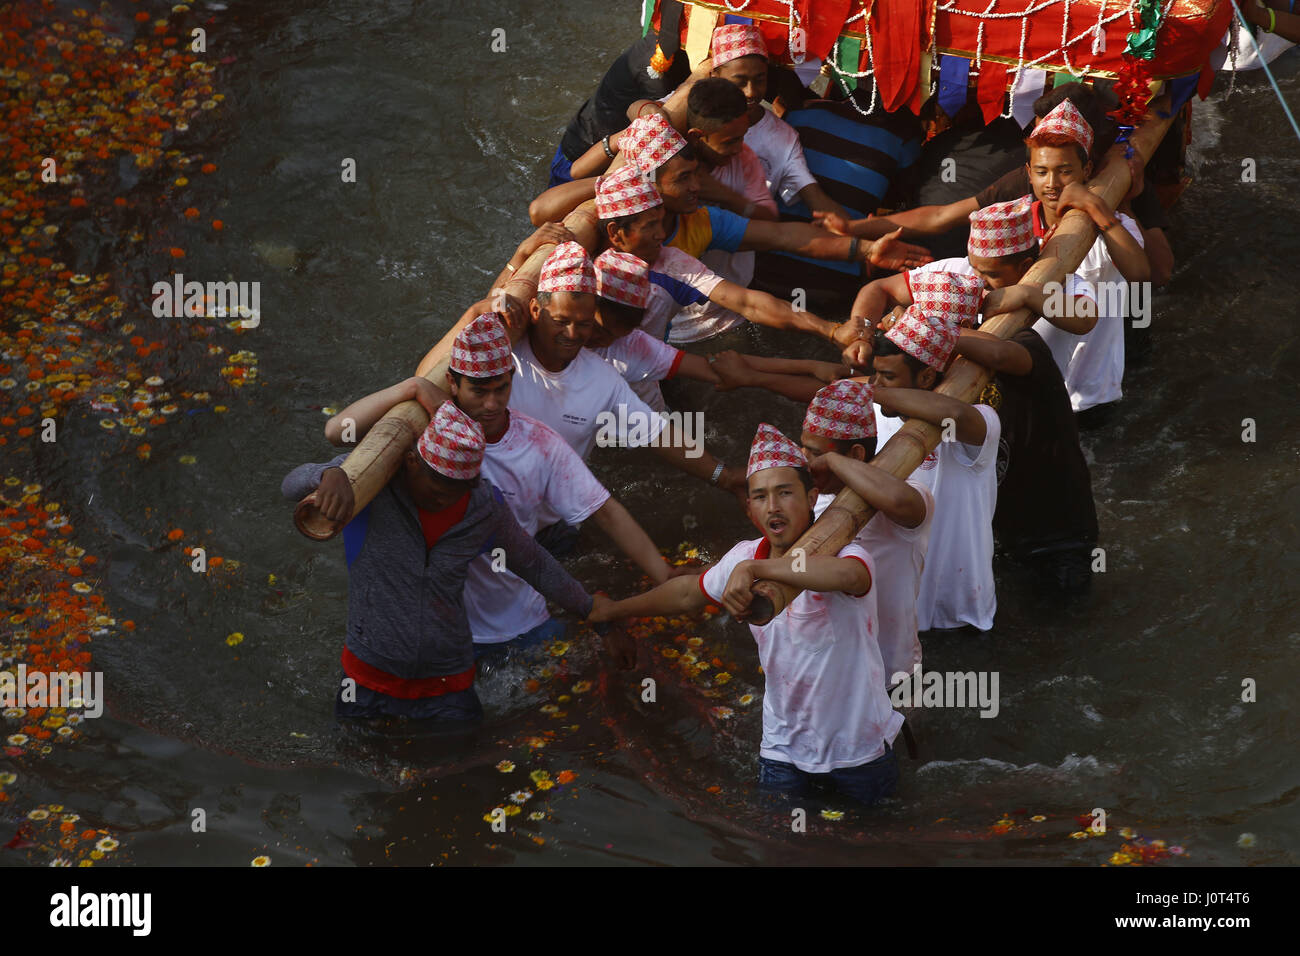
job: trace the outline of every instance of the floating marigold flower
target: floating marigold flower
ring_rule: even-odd
[[[515,764],[508,760],[502,760],[496,764],[496,769],[502,773],[508,773],[513,772],[515,768]]]
[[[175,528],[168,532],[167,536],[168,540],[175,541],[179,540],[184,537],[184,533],[183,529]]]
[[[504,807],[503,811],[506,816],[513,816],[517,815],[521,812],[521,808],[519,806],[511,804]]]
[[[836,821],[840,820],[845,816],[843,811],[824,809],[819,813],[821,817],[829,821]]]
[[[170,247],[169,252],[172,258],[184,258],[186,253],[183,249],[176,247]]]
[[[232,646],[236,646],[244,640],[244,635],[240,632],[233,632],[227,636],[226,641],[227,645]]]
[[[1110,856],[1108,863],[1112,865],[1125,865],[1133,862],[1133,858],[1124,852],[1117,851]]]
[[[574,771],[564,770],[557,773],[555,780],[562,785],[572,782],[578,776]]]
[[[184,210],[184,216],[189,219],[196,219],[200,214],[198,209],[194,207],[189,207]]]
[[[592,686],[592,681],[584,680],[576,683],[570,688],[574,694],[583,694],[591,690]]]
[[[251,862],[250,865],[254,867],[265,867],[270,865],[271,861],[270,857],[265,855],[255,857]]]
[[[219,219],[214,219],[211,224],[212,229],[216,231],[221,231],[224,227],[223,221]]]

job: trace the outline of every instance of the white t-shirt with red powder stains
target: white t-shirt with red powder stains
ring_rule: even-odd
[[[954,628],[969,624],[980,630],[991,630],[997,608],[992,563],[994,547],[992,526],[997,494],[996,458],[1002,428],[995,409],[979,404],[973,406],[985,420],[986,436],[981,446],[970,445],[957,441],[941,442],[909,477],[929,487],[934,501],[934,518],[917,600],[917,628],[922,631],[938,628]],[[901,428],[905,419],[885,416],[875,404],[879,448]]]
[[[907,483],[921,495],[925,505],[925,517],[916,528],[907,528],[897,524],[882,513],[877,513],[859,532],[853,541],[871,555],[878,571],[874,584],[879,622],[878,640],[887,683],[899,672],[910,674],[920,668],[922,653],[917,624],[917,599],[928,547],[935,508],[933,495],[925,483],[910,478]],[[819,518],[836,496],[827,494],[818,496],[814,511]]]
[[[655,339],[677,342],[695,341],[716,334],[711,325],[684,320],[679,328],[674,319],[685,306],[705,303],[722,279],[699,260],[676,247],[664,246],[650,269],[650,296],[640,328]],[[724,325],[716,331],[723,331],[728,326]]]
[[[648,335],[639,328],[617,339],[608,346],[590,350],[613,366],[637,395],[656,411],[667,411],[658,382],[675,375],[683,357],[682,351]]]
[[[765,676],[761,755],[813,774],[854,767],[884,756],[886,743],[893,743],[904,718],[893,710],[885,688],[886,677],[876,637],[878,630],[874,563],[869,553],[852,541],[839,552],[839,557],[860,560],[872,571],[873,588],[860,598],[841,592],[804,592],[765,627],[750,625]],[[761,538],[739,543],[699,578],[700,587],[711,602],[719,605],[731,572],[743,560],[767,558],[771,543]]]
[[[522,413],[512,410],[507,431],[496,441],[487,443],[480,473],[499,490],[519,525],[531,535],[560,520],[578,526],[606,503],[610,495],[575,452],[553,429]],[[545,599],[509,569],[493,571],[491,554],[480,555],[470,563],[463,598],[475,643],[496,643],[509,640],[543,623],[549,617]]]
[[[1129,285],[1113,262],[1103,238],[1099,235],[1075,273],[1097,289],[1098,319],[1096,326],[1084,335],[1069,333],[1040,318],[1033,327],[1048,345],[1063,375],[1074,411],[1079,412],[1098,405],[1116,401],[1122,397],[1122,381],[1125,367],[1124,326],[1129,319],[1128,293]],[[1140,227],[1131,217],[1118,212],[1117,218],[1140,246],[1144,245]]]
[[[513,349],[514,374],[508,407],[531,416],[555,430],[585,462],[602,432],[613,434],[621,445],[648,446],[664,427],[666,419],[637,396],[614,368],[589,350],[583,348],[562,372],[550,372],[537,361],[526,336]],[[608,427],[602,425],[606,413],[611,423]],[[621,414],[619,405],[627,407]]]

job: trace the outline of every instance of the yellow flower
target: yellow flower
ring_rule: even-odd
[[[254,867],[265,867],[270,865],[271,861],[270,857],[265,855],[255,857],[252,861],[250,865]]]
[[[1117,851],[1109,858],[1109,863],[1112,865],[1124,865],[1132,862],[1132,857],[1125,853]]]
[[[732,679],[732,675],[726,671],[715,674],[713,679],[715,684],[724,684],[728,682]]]
[[[506,816],[511,816],[518,815],[521,811],[521,807],[512,804],[504,807],[504,812]]]
[[[1124,827],[1119,830],[1120,837],[1126,840],[1132,840],[1136,834],[1130,827]]]
[[[564,656],[569,648],[568,643],[563,641],[557,641],[549,648],[549,652],[552,656],[559,657]]]
[[[544,781],[550,780],[550,775],[548,771],[538,769],[531,772],[529,776],[533,783],[539,785]]]
[[[574,694],[583,694],[591,690],[592,686],[593,686],[591,681],[583,680],[574,684],[571,689]]]
[[[1044,822],[1047,818],[1043,815],[1035,815],[1030,818],[1034,822]]]
[[[829,821],[838,821],[844,817],[843,811],[824,809],[819,813],[821,817]]]
[[[515,764],[508,760],[502,760],[496,764],[496,769],[502,773],[511,773],[515,768]]]
[[[226,643],[230,646],[236,646],[244,640],[244,635],[240,632],[233,632],[227,636]]]

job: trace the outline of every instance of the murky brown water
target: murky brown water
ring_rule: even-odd
[[[1104,863],[1123,839],[1070,840],[1076,816],[1106,807],[1109,823],[1184,847],[1188,863],[1296,862],[1296,772],[1298,424],[1296,142],[1268,88],[1253,76],[1196,107],[1195,183],[1172,216],[1177,275],[1156,303],[1151,359],[1126,376],[1124,407],[1110,426],[1085,434],[1108,565],[1087,599],[1063,609],[1036,599],[1016,573],[1000,567],[997,627],[987,638],[936,638],[925,645],[927,669],[1000,671],[1000,717],[981,721],[974,711],[926,711],[918,720],[921,760],[903,760],[901,798],[869,818],[814,819],[803,836],[753,798],[760,713],[738,699],[762,688],[748,631],[720,620],[660,632],[654,644],[674,648],[677,633],[699,636],[735,676],[716,698],[659,654],[631,675],[611,672],[577,639],[564,656],[500,672],[480,688],[490,716],[477,735],[385,751],[341,739],[330,710],[347,600],[341,543],[312,544],[295,532],[278,481],[296,463],[327,458],[321,406],[335,406],[403,376],[490,280],[518,241],[563,125],[635,30],[639,4],[576,2],[522,16],[516,4],[340,3],[211,6],[208,42],[225,102],[184,141],[219,165],[188,199],[227,228],[188,252],[187,275],[262,282],[262,323],[229,346],[257,352],[260,379],[235,391],[211,365],[178,350],[169,374],[218,395],[230,411],[192,414],[154,441],[150,462],[117,456],[85,406],[68,415],[65,439],[30,463],[73,513],[79,544],[103,557],[102,594],[137,630],[94,647],[113,709],[77,746],[20,766],[22,789],[11,810],[56,801],[119,833],[136,863],[244,864],[262,852],[284,863],[942,862],[992,860]],[[599,452],[595,469],[665,548],[688,542],[716,558],[748,529],[730,500],[633,453]],[[739,461],[759,419],[794,431],[801,410],[773,396],[682,388],[677,397],[705,410],[710,446]],[[159,257],[113,251],[104,262],[142,325],[168,331],[146,311]],[[583,579],[626,594],[636,581],[594,533],[572,566]],[[241,563],[233,573],[195,575],[165,536],[170,527],[191,529],[212,553]],[[818,355],[815,342],[750,329],[716,344],[756,351]],[[535,792],[501,836],[483,816],[522,788]],[[1285,95],[1300,103],[1294,54],[1275,64]],[[658,703],[640,703],[640,677],[659,680]],[[1258,182],[1240,183],[1241,158],[1257,159]],[[1242,679],[1258,681],[1258,702],[1241,703]],[[488,50],[495,27],[506,29],[507,54]],[[356,159],[357,183],[340,182],[343,159]],[[190,831],[193,809],[206,809],[207,833]],[[1241,442],[1245,417],[1256,419],[1258,441]]]

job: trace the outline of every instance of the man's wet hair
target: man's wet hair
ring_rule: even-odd
[[[912,370],[913,374],[918,374],[924,369],[928,367],[925,363],[905,351],[887,337],[884,331],[877,330],[873,340],[873,355],[887,356],[896,355],[902,355],[908,368]]]
[[[736,85],[722,78],[711,77],[697,81],[692,87],[688,96],[687,109],[687,127],[711,133],[747,114],[748,105],[744,95]]]
[[[845,439],[832,439],[834,449],[837,453],[847,456],[854,445],[861,445],[866,453],[863,461],[870,461],[875,456],[878,445],[878,440],[876,436]]]
[[[624,304],[602,296],[597,296],[597,309],[603,319],[610,319],[620,331],[629,332],[639,327],[644,317],[645,308],[638,308]]]

